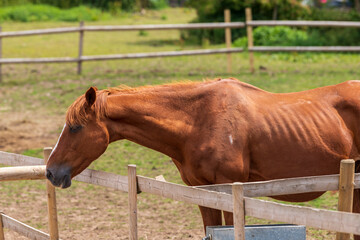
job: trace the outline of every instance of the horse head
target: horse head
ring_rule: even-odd
[[[71,184],[71,179],[85,169],[105,151],[109,143],[109,134],[104,120],[106,104],[102,97],[97,97],[97,89],[91,86],[86,93],[78,98],[69,108],[66,115],[66,122],[57,143],[49,157],[46,168],[46,177],[51,181],[54,186],[59,186],[63,188],[68,188]]]

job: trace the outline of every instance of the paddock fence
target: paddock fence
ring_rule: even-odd
[[[129,193],[129,239],[137,239],[137,193],[146,192],[175,200],[234,213],[235,240],[244,240],[244,216],[246,215],[270,220],[302,225],[326,230],[339,232],[339,236],[343,234],[355,234],[360,235],[360,214],[348,213],[352,210],[345,207],[352,201],[353,188],[360,189],[360,174],[354,174],[354,160],[343,160],[340,167],[340,174],[321,176],[294,178],[257,182],[226,184],[190,187],[159,180],[142,176],[136,174],[136,166],[128,165],[128,176],[123,176],[111,173],[87,169],[73,179],[82,182],[107,187]],[[0,181],[45,179],[45,169],[44,160],[36,158],[0,151],[0,164],[15,166],[0,168]],[[335,211],[283,204],[251,198],[253,197],[283,195],[287,194],[330,191],[339,190],[339,211]],[[59,239],[57,228],[56,205],[52,205],[55,211],[49,211],[49,218],[50,234],[36,232],[36,230],[2,214],[0,228],[0,240],[3,235],[3,228],[9,228],[32,239]],[[45,162],[52,149],[47,148],[44,152]],[[48,197],[48,206],[51,206],[51,202]],[[51,230],[51,224],[56,230]],[[35,236],[42,236],[42,238],[33,237]],[[55,193],[53,199],[55,203]],[[8,222],[18,222],[13,224]],[[29,230],[33,234],[28,234]]]
[[[82,74],[82,62],[87,61],[113,60],[118,59],[129,59],[148,58],[161,57],[184,56],[195,55],[218,54],[228,53],[228,71],[231,72],[231,58],[229,54],[233,53],[242,52],[243,48],[231,48],[231,33],[230,29],[235,28],[244,28],[246,23],[240,22],[231,22],[230,10],[224,10],[224,22],[212,23],[199,23],[177,24],[144,25],[131,25],[97,26],[85,26],[84,22],[80,22],[79,27],[54,28],[50,29],[34,30],[7,32],[1,32],[1,26],[0,29],[0,83],[1,81],[1,64],[8,64],[33,63],[62,63],[77,62],[77,73]],[[171,51],[161,52],[139,53],[118,54],[89,56],[83,56],[83,51],[84,33],[88,31],[96,32],[97,31],[105,32],[112,31],[137,31],[144,30],[148,31],[155,30],[173,30],[196,29],[220,29],[225,29],[226,40],[225,40],[227,48],[215,49],[199,49],[193,50]],[[28,36],[36,35],[53,34],[73,33],[78,31],[79,35],[79,40],[78,57],[37,58],[2,58],[1,50],[2,46],[2,38]]]
[[[66,63],[77,62],[77,74],[82,74],[82,62],[108,60],[149,58],[200,55],[215,54],[227,54],[227,69],[228,73],[232,73],[231,66],[232,66],[231,53],[236,53],[243,52],[244,48],[236,48],[232,47],[231,34],[231,29],[236,28],[246,28],[248,40],[248,45],[250,68],[251,72],[254,72],[254,59],[253,52],[360,52],[360,46],[291,46],[287,47],[277,46],[254,46],[253,35],[253,27],[264,26],[280,26],[303,27],[343,27],[360,28],[360,22],[348,21],[275,21],[253,20],[251,9],[247,7],[246,12],[246,22],[231,22],[231,15],[228,9],[224,11],[224,22],[210,23],[167,24],[153,25],[154,24],[144,25],[124,25],[102,26],[85,26],[84,22],[80,22],[79,27],[71,27],[21,31],[7,32],[1,32],[0,26],[0,83],[1,81],[2,72],[1,65],[6,64],[50,63]],[[84,33],[99,31],[103,32],[114,31],[137,31],[144,30],[148,31],[157,30],[184,30],[186,29],[225,29],[225,38],[226,48],[214,49],[203,49],[159,52],[137,53],[103,55],[83,56],[83,51]],[[20,58],[2,58],[2,38],[31,36],[33,35],[56,34],[63,34],[66,33],[79,33],[78,56],[76,57]]]

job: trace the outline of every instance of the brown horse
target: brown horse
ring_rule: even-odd
[[[79,97],[68,109],[65,126],[47,164],[47,177],[55,186],[70,187],[72,178],[81,172],[105,151],[109,143],[122,139],[127,139],[165,154],[172,158],[179,171],[184,182],[189,185],[198,185],[256,181],[338,173],[341,159],[359,159],[360,141],[360,81],[350,81],[336,85],[296,93],[274,94],[234,79],[220,79],[214,81],[194,83],[185,83],[127,89],[113,88],[100,91],[92,87],[84,95]],[[200,207],[205,226],[222,224],[221,211]],[[297,202],[315,199],[324,193],[309,193],[275,197],[278,199]],[[360,192],[356,190],[354,200],[354,212],[360,212]],[[232,214],[224,213],[226,224],[232,224]]]

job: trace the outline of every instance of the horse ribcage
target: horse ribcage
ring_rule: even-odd
[[[262,137],[265,137],[267,141],[273,142],[277,142],[278,146],[283,145],[299,148],[303,147],[309,150],[315,147],[321,146],[327,150],[326,151],[336,152],[342,149],[338,147],[342,148],[342,141],[349,141],[349,134],[344,127],[342,120],[335,110],[327,105],[312,102],[303,100],[298,103],[294,104],[280,105],[280,107],[274,108],[264,113],[263,129],[265,133]]]

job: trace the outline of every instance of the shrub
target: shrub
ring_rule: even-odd
[[[166,0],[149,0],[149,8],[152,9],[162,9],[168,7],[168,1]]]
[[[100,10],[83,6],[78,7],[65,10],[62,10],[56,7],[51,6],[47,5],[21,5],[19,6],[14,6],[10,7],[0,8],[0,21],[18,21],[22,22],[43,21],[53,20],[58,21],[95,21],[99,19],[103,15]]]
[[[197,18],[193,22],[224,22],[224,9],[230,9],[232,21],[245,21],[245,7],[252,7],[253,20],[269,20],[273,19],[280,20],[321,20],[344,21],[360,21],[360,13],[353,10],[318,8],[310,8],[302,6],[300,0],[280,0],[276,1],[266,0],[224,0],[220,1],[204,0],[188,0],[189,4],[197,10]],[[300,28],[307,31],[308,38],[305,42],[303,38],[298,45],[311,45],[315,46],[338,45],[359,45],[360,33],[360,29],[356,28],[318,28],[311,27],[307,28]],[[213,43],[224,43],[225,34],[223,29],[208,30],[203,29],[201,30],[184,30],[181,34],[182,38],[189,42],[200,44],[204,39],[208,39]],[[245,29],[232,29],[232,40],[238,39],[247,35]],[[237,44],[243,44],[244,40],[238,40]]]
[[[260,20],[267,20],[271,19],[275,16],[277,20],[297,19],[301,19],[306,15],[309,10],[301,5],[300,0],[279,0],[277,6],[277,13],[274,15],[274,3],[277,1],[261,0],[224,0],[220,1],[206,0],[189,0],[188,4],[196,9],[197,13],[197,18],[193,22],[224,22],[224,9],[231,9],[231,18],[232,22],[239,21],[245,22],[245,7],[251,7],[252,9],[253,19]],[[202,39],[208,39],[213,43],[224,43],[225,34],[223,29],[202,29],[200,30],[194,30],[182,31],[182,38],[190,42],[201,43]],[[234,40],[247,34],[243,27],[242,29],[232,29],[232,39]]]
[[[308,34],[304,31],[288,27],[282,26],[275,27],[259,27],[255,29],[253,33],[254,45],[261,46],[302,46],[308,44]],[[247,47],[247,37],[241,37],[234,42],[234,46],[241,47]]]

